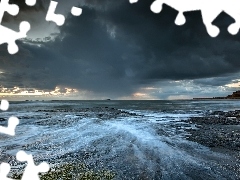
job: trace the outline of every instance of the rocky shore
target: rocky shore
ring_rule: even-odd
[[[24,163],[17,162],[14,155],[7,152],[13,149],[21,149],[28,152],[43,152],[41,156],[36,155],[35,164],[44,161],[50,163],[51,169],[48,173],[39,175],[42,179],[123,179],[126,177],[137,177],[144,179],[160,179],[165,176],[161,168],[166,166],[165,157],[169,157],[167,161],[170,165],[175,165],[182,168],[173,170],[171,168],[166,171],[168,179],[180,179],[187,176],[193,179],[219,179],[239,179],[240,169],[240,110],[224,112],[225,111],[195,111],[192,118],[187,111],[181,112],[175,110],[170,112],[163,110],[159,113],[161,116],[150,116],[139,113],[106,106],[101,107],[83,108],[43,108],[35,109],[34,113],[26,115],[26,113],[19,113],[18,117],[21,121],[20,127],[30,129],[35,127],[45,130],[40,133],[36,133],[34,137],[25,133],[24,129],[22,130],[23,138],[28,137],[28,141],[18,145],[9,143],[1,148],[0,155],[0,161],[8,162],[13,167],[10,176],[15,179],[21,179],[22,172],[24,168]],[[210,148],[204,148],[208,154],[202,153],[199,143]],[[183,152],[188,155],[189,161],[185,161],[185,157],[177,156]],[[3,116],[0,120],[0,124],[6,123],[7,117]],[[156,134],[152,133],[153,128],[162,139],[155,138]],[[148,171],[149,161],[153,168]],[[191,158],[198,163],[191,164]],[[175,142],[175,137],[179,138],[180,142]],[[55,130],[58,134],[56,135],[50,132]],[[6,136],[2,136],[2,141],[5,141]],[[149,123],[152,118],[155,123]],[[64,149],[64,153],[57,150]],[[205,164],[201,167],[203,159]],[[79,146],[79,142],[85,146]],[[162,152],[163,147],[167,150]],[[143,160],[148,163],[142,164]],[[151,143],[147,143],[150,138]]]
[[[228,169],[233,171],[238,180],[240,177],[240,109],[235,111],[230,111],[226,112],[220,111],[215,111],[207,114],[203,117],[192,117],[187,121],[191,124],[195,125],[196,129],[186,129],[190,133],[186,138],[191,141],[193,141],[208,147],[212,150],[221,153],[225,154],[230,157],[229,162],[225,163],[224,169]]]
[[[235,110],[237,111],[227,111],[229,112],[217,111],[209,113],[208,113],[203,117],[191,117],[188,121],[189,123],[194,124],[197,129],[189,129],[187,130],[191,135],[187,137],[189,140],[194,141],[206,146],[213,148],[223,148],[227,150],[240,151],[240,110]]]

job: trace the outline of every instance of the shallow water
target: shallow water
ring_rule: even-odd
[[[183,121],[192,116],[203,116],[207,111],[221,110],[226,111],[231,110],[240,109],[240,101],[51,101],[47,102],[11,102],[9,112],[0,112],[0,117],[7,118],[12,115],[16,116],[20,119],[20,123],[17,128],[15,137],[11,137],[0,135],[0,161],[9,161],[7,156],[13,156],[21,149],[33,154],[35,161],[39,161],[46,160],[52,163],[74,161],[80,161],[96,169],[109,169],[116,172],[116,179],[238,179],[238,175],[226,166],[235,166],[236,160],[232,157],[228,155],[211,151],[210,149],[194,142],[189,141],[185,138],[188,133],[184,129],[193,128],[197,128],[193,125]],[[0,120],[0,125],[6,125],[6,122]],[[118,111],[116,109],[121,109],[122,113]]]

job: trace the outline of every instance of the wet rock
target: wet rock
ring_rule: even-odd
[[[189,140],[194,141],[206,146],[211,147],[220,147],[235,151],[240,151],[240,117],[239,119],[240,110],[235,110],[237,111],[222,112],[224,111],[215,111],[210,113],[203,117],[192,117],[186,122],[191,123],[193,123],[198,128],[197,130],[193,129],[188,129],[185,131],[188,131],[191,135],[186,138]]]
[[[35,119],[34,123],[40,125],[55,125],[66,126],[71,126],[71,124],[80,121],[81,119],[88,118],[93,118],[100,122],[103,120],[109,120],[117,118],[126,117],[135,117],[141,116],[134,113],[114,108],[104,107],[92,107],[94,108],[89,108],[69,109],[54,109],[56,110],[49,109],[41,110],[37,110],[41,115],[42,111],[44,113],[38,118],[37,119],[33,117],[32,116],[31,119]],[[30,117],[24,117],[22,118],[25,119],[30,118]]]

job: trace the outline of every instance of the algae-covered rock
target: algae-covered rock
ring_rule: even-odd
[[[41,180],[110,180],[114,178],[115,176],[116,175],[112,172],[108,170],[92,170],[87,167],[83,164],[74,164],[66,163],[68,164],[64,164],[50,168],[49,172],[40,174],[39,176]],[[18,179],[20,180],[22,176],[22,174],[13,174],[12,177],[14,179]]]

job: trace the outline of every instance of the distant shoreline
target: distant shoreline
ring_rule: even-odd
[[[240,98],[228,98],[224,97],[220,98],[219,97],[215,98],[193,98],[193,100],[240,100]]]
[[[232,93],[232,94],[225,97],[219,97],[205,98],[206,97],[202,98],[193,98],[193,100],[201,100],[208,99],[212,100],[212,99],[216,100],[217,99],[232,100],[233,99],[234,100],[238,99],[236,100],[240,99],[240,91],[236,91]]]
[[[44,103],[59,102],[78,101],[104,101],[109,102],[113,101],[111,102],[118,101],[196,101],[207,100],[205,101],[210,100],[208,101],[215,100],[224,101],[229,100],[236,101],[240,100],[240,98],[191,98],[187,99],[170,99],[172,100],[164,99],[148,100],[109,100],[111,101],[107,100],[27,100],[29,101],[23,100],[7,100],[10,102],[17,102],[34,103]]]

